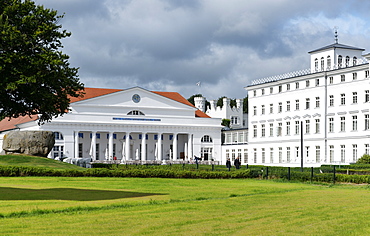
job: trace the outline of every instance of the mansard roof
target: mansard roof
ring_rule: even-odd
[[[325,50],[333,48],[333,49],[338,48],[344,49],[357,50],[364,51],[365,49],[355,47],[347,45],[336,43],[323,47],[309,52],[307,53],[312,53]]]

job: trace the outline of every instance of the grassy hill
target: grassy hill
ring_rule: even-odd
[[[0,166],[14,166],[35,167],[39,167],[55,169],[73,169],[84,170],[85,168],[70,164],[43,157],[30,156],[26,155],[0,155]]]

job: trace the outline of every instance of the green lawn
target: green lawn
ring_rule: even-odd
[[[205,180],[199,179],[113,178],[68,178],[46,177],[0,177],[0,213],[3,218],[0,219],[0,235],[172,235],[368,235],[370,231],[370,202],[370,190],[367,185],[316,185],[297,183],[285,183],[262,180],[226,179]]]
[[[34,167],[38,167],[56,169],[60,170],[67,169],[73,169],[84,170],[84,168],[74,165],[62,162],[47,158],[43,157],[30,156],[26,155],[0,155],[0,166],[13,166]]]

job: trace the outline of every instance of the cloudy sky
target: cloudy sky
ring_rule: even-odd
[[[71,66],[80,67],[79,76],[86,87],[119,88],[123,89],[138,86],[149,90],[178,92],[187,98],[196,93],[201,93],[210,100],[223,96],[234,98],[242,98],[246,96],[245,86],[249,85],[253,79],[309,68],[309,51],[334,43],[334,27],[338,27],[339,43],[365,48],[365,53],[370,52],[370,1],[362,0],[216,0],[35,0],[36,3],[57,10],[60,14],[65,13],[64,17],[60,22],[66,30],[72,33],[71,37],[63,41],[64,47],[63,52],[70,56]],[[201,80],[200,88],[195,84]]]

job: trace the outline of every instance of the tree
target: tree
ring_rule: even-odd
[[[72,68],[68,62],[69,56],[64,54],[59,50],[62,46],[61,39],[68,37],[72,34],[62,29],[62,27],[59,22],[63,15],[57,15],[57,11],[44,8],[43,6],[36,5],[32,0],[2,0],[0,3],[0,74],[1,78],[0,83],[1,88],[0,93],[0,120],[6,117],[13,118],[29,115],[39,115],[39,123],[43,123],[68,112],[70,97],[78,97],[83,95],[83,84],[79,81],[78,74],[78,68]]]
[[[359,160],[358,158],[357,164],[370,164],[370,155],[366,154],[364,154]]]

